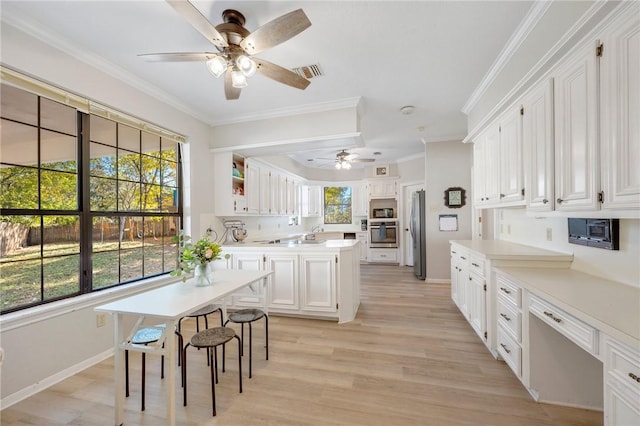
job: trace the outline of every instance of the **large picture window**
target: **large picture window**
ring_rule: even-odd
[[[351,187],[324,187],[324,224],[351,224],[352,220],[352,192]]]
[[[0,311],[4,313],[169,272],[177,267],[177,248],[171,239],[177,235],[181,225],[180,190],[180,147],[177,142],[97,115],[87,114],[71,107],[6,84],[1,84],[0,191]]]

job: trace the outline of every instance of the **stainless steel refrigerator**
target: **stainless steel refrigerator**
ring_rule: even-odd
[[[413,193],[411,207],[410,229],[413,245],[413,251],[414,273],[416,277],[423,280],[426,279],[426,234],[425,211],[425,191],[421,190]]]

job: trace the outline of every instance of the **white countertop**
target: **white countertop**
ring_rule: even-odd
[[[495,268],[496,272],[501,272],[522,284],[526,289],[563,309],[582,320],[613,336],[625,341],[629,344],[636,347],[640,347],[640,288],[634,287],[581,272],[571,269],[558,269],[501,267]]]
[[[292,242],[288,243],[284,240],[280,243],[272,244],[261,242],[254,242],[246,241],[241,243],[227,244],[222,245],[223,253],[225,248],[234,249],[255,249],[272,251],[273,250],[286,250],[293,249],[306,250],[345,249],[354,247],[358,243],[358,239],[342,239],[340,240],[325,240],[321,242],[307,243],[296,243]]]
[[[515,243],[499,240],[452,240],[449,242],[457,244],[474,251],[482,255],[487,259],[494,260],[535,260],[560,261],[564,262],[573,260],[573,254],[563,253]]]

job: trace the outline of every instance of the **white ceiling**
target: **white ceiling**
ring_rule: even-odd
[[[35,28],[50,41],[69,46],[108,64],[105,70],[128,75],[129,79],[140,82],[139,88],[163,94],[180,108],[213,125],[282,114],[294,114],[298,109],[343,102],[348,99],[360,98],[360,128],[363,146],[348,149],[364,158],[373,158],[373,151],[380,151],[375,163],[387,163],[424,152],[423,142],[459,140],[467,135],[466,118],[461,109],[490,68],[532,5],[532,1],[264,1],[193,1],[197,8],[215,25],[221,22],[222,10],[237,9],[247,17],[245,27],[250,31],[283,14],[302,7],[313,25],[294,38],[257,56],[288,68],[319,63],[325,75],[313,80],[305,91],[288,87],[258,75],[251,77],[239,100],[225,101],[222,79],[215,79],[200,62],[166,63],[146,62],[136,55],[144,53],[199,51],[215,51],[214,47],[163,1],[1,1],[2,19],[18,27]],[[333,158],[338,150],[333,143],[322,144],[319,140],[317,150],[295,153],[294,158],[309,166],[308,158]],[[413,115],[403,115],[398,110],[405,105],[416,106]]]

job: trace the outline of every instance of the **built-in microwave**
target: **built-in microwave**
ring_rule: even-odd
[[[568,218],[568,225],[569,243],[613,250],[618,250],[619,244],[619,223],[618,219],[597,219],[575,218]]]
[[[371,217],[376,218],[394,218],[394,209],[392,208],[374,208],[372,211],[373,216]]]

